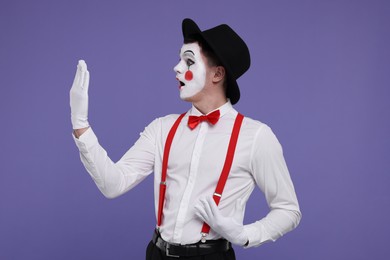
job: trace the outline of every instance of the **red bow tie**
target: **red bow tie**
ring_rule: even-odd
[[[218,110],[215,111],[207,115],[195,116],[189,116],[188,123],[188,125],[192,131],[200,122],[204,121],[208,121],[210,123],[214,125],[218,122],[220,115],[220,111]]]

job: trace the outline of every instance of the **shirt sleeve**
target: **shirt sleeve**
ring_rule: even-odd
[[[294,188],[283,154],[282,148],[276,137],[268,126],[263,125],[257,132],[251,155],[251,165],[253,176],[258,186],[264,194],[270,210],[268,214],[260,220],[248,225],[244,225],[244,229],[248,236],[249,243],[246,247],[258,246],[266,242],[274,241],[286,233],[294,229],[300,223],[301,215],[298,202]]]
[[[109,157],[103,147],[99,144],[98,140],[91,127],[78,138],[73,138],[80,152],[81,161],[101,192],[108,198],[114,198],[124,194],[139,183],[153,171],[155,156],[156,137],[160,120],[156,119],[140,134],[140,138],[136,142],[122,157],[118,162],[114,163]]]

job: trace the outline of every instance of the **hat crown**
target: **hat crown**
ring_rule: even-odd
[[[232,28],[225,24],[220,25],[215,27],[204,31],[203,36],[207,41],[213,50],[218,49],[218,56],[222,63],[231,74],[234,79],[237,79],[245,73],[249,69],[250,65],[250,56],[249,51],[247,46],[240,36],[233,31]]]

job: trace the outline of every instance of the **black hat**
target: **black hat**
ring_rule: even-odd
[[[236,80],[248,70],[250,66],[250,56],[248,48],[244,41],[226,24],[222,24],[202,32],[193,20],[187,18],[182,21],[182,27],[183,37],[186,38],[199,35],[209,46],[221,62],[227,73],[227,96],[233,104],[237,103],[240,98],[240,91]]]

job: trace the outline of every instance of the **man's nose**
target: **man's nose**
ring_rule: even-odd
[[[181,66],[181,61],[179,61],[179,63],[173,68],[176,73],[183,73],[183,69],[181,68],[184,66]]]

